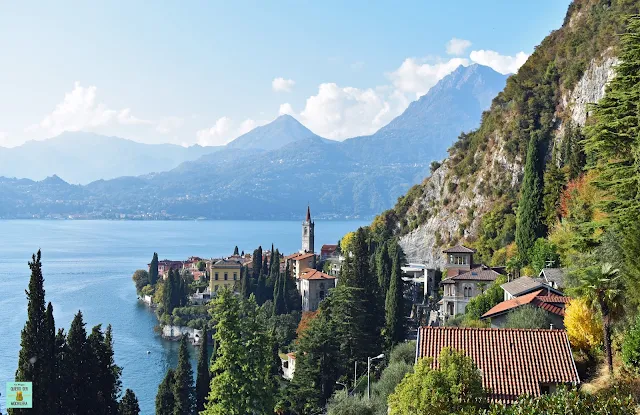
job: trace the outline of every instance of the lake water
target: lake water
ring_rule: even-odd
[[[131,276],[136,269],[145,268],[155,250],[161,259],[185,259],[190,256],[217,257],[231,255],[235,245],[246,252],[251,252],[260,245],[270,248],[272,242],[282,253],[293,253],[301,248],[301,223],[292,221],[151,221],[145,222],[123,221],[0,221],[0,394],[0,413],[5,414],[5,383],[13,380],[17,364],[21,331],[25,323],[27,303],[24,291],[27,287],[30,273],[27,263],[38,248],[42,249],[43,272],[45,280],[46,300],[53,303],[56,327],[63,327],[67,331],[75,313],[81,309],[88,329],[97,324],[113,324],[116,363],[123,367],[123,389],[130,388],[135,392],[140,402],[142,414],[153,414],[156,390],[167,369],[177,364],[177,343],[163,340],[153,330],[157,323],[156,316],[137,300]],[[368,223],[358,221],[315,221],[315,250],[325,243],[334,244],[346,233]]]

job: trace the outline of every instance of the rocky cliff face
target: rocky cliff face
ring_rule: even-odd
[[[491,210],[497,198],[486,195],[480,188],[500,182],[506,183],[517,192],[523,172],[524,162],[520,157],[509,158],[505,150],[507,142],[502,131],[497,130],[488,136],[488,144],[476,152],[475,157],[482,160],[480,169],[468,180],[470,184],[465,191],[460,191],[457,186],[459,178],[452,174],[450,159],[446,160],[432,175],[423,182],[423,191],[421,197],[416,198],[408,211],[408,215],[428,208],[432,213],[427,221],[412,231],[400,237],[399,243],[410,261],[422,262],[432,267],[443,267],[442,249],[462,239],[474,239],[482,216]],[[562,136],[564,123],[570,120],[575,124],[583,126],[588,115],[588,104],[596,102],[604,96],[606,83],[613,77],[614,68],[618,61],[609,49],[605,55],[591,61],[588,68],[572,90],[563,93],[556,111],[557,125],[556,136]]]

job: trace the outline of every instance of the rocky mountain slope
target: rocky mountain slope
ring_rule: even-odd
[[[512,242],[515,228],[515,218],[528,141],[535,134],[542,136],[546,151],[545,162],[561,163],[558,149],[566,138],[567,125],[579,127],[588,122],[588,105],[602,98],[607,81],[612,78],[615,69],[618,34],[623,32],[626,16],[639,13],[637,1],[576,0],[569,8],[563,26],[545,38],[519,72],[508,79],[506,88],[494,99],[490,110],[484,114],[481,126],[469,134],[462,134],[449,151],[449,156],[437,170],[419,185],[413,187],[393,208],[379,216],[374,223],[397,235],[408,258],[435,266],[442,266],[442,248],[461,241],[471,245],[483,244],[484,261],[491,262],[490,254]],[[494,248],[487,248],[488,242],[495,242]]]

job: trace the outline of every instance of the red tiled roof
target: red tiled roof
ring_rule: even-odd
[[[489,318],[526,304],[530,304],[543,309],[547,311],[560,316],[564,316],[564,309],[556,304],[566,304],[570,299],[569,297],[555,296],[539,296],[544,290],[541,289],[525,295],[501,302],[492,308],[481,317],[481,319]]]
[[[489,391],[489,399],[494,402],[512,403],[521,395],[528,394],[534,396],[541,396],[541,384],[578,384],[579,380],[566,332],[561,330],[470,328],[446,327],[419,327],[417,357],[434,357],[434,367],[438,367],[438,358],[442,349],[448,347],[464,351],[475,362],[482,374],[483,387]]]
[[[338,245],[332,244],[325,244],[321,246],[321,251],[335,251],[338,247]]]
[[[302,260],[316,255],[313,253],[306,253],[304,254],[299,254],[297,257],[293,258],[294,260],[299,261],[297,260]]]
[[[471,248],[466,247],[462,245],[457,245],[455,246],[447,249],[442,252],[447,253],[463,253],[472,254],[476,252],[476,250]]]
[[[442,281],[442,283],[450,283],[453,281],[465,280],[480,281],[495,281],[501,274],[488,267],[481,266],[476,268],[475,268],[457,275],[451,276]]]
[[[300,275],[300,279],[311,280],[320,280],[329,279],[333,280],[337,278],[336,277],[323,273],[323,272],[312,269],[307,269],[303,271],[304,272]]]

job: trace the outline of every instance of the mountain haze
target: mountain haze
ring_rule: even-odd
[[[122,176],[135,176],[152,172],[170,170],[185,161],[196,159],[205,154],[217,151],[217,147],[202,147],[198,145],[186,147],[170,144],[145,144],[117,137],[111,137],[85,132],[64,132],[58,136],[40,141],[29,141],[18,147],[8,148],[0,147],[0,176],[24,178],[35,180],[41,180],[49,176],[56,175],[71,183],[84,184],[100,179],[110,179]]]
[[[358,137],[341,142],[320,138],[289,115],[279,117],[271,123],[253,130],[212,153],[182,164],[168,171],[92,182],[85,186],[6,179],[0,179],[0,197],[7,201],[0,210],[0,217],[28,217],[67,216],[101,218],[129,217],[136,218],[279,219],[298,218],[308,201],[313,206],[314,216],[320,218],[370,217],[394,204],[398,197],[428,174],[430,161],[444,159],[448,147],[454,142],[459,133],[477,126],[490,97],[504,87],[505,77],[488,68],[473,66],[459,68],[445,78],[387,126],[370,136]]]

